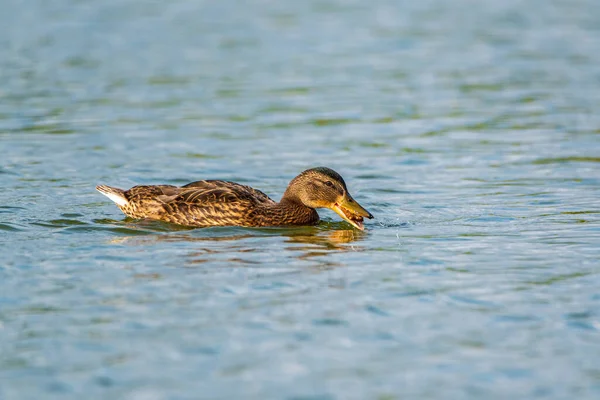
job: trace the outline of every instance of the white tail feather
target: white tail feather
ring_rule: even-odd
[[[106,196],[115,203],[119,206],[124,206],[128,204],[128,200],[124,196],[122,189],[113,188],[109,186],[104,185],[100,185],[96,187],[99,192]]]

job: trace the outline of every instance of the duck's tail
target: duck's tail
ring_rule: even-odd
[[[99,192],[105,195],[119,206],[121,207],[126,206],[129,202],[125,195],[125,191],[121,189],[112,187],[105,185],[99,185],[95,187]]]

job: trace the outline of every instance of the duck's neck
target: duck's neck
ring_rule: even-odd
[[[272,210],[273,217],[281,221],[280,225],[311,225],[316,224],[319,220],[319,216],[316,210],[305,205],[298,199],[294,196],[288,195],[287,190],[280,202],[275,205]]]

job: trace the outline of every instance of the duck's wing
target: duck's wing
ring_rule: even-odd
[[[163,219],[185,225],[205,226],[226,225],[251,225],[254,212],[263,207],[276,204],[275,202],[262,192],[247,186],[231,182],[211,180],[213,181],[200,181],[191,183],[180,188],[173,194],[167,193],[157,197],[165,211]]]
[[[182,200],[186,202],[203,204],[207,202],[238,202],[251,201],[257,203],[261,203],[274,204],[275,202],[264,193],[249,186],[243,185],[233,182],[218,180],[204,180],[190,183],[180,188],[184,191],[180,194]]]
[[[170,185],[138,185],[140,186],[135,186],[128,190],[124,194],[128,201],[136,203],[157,199],[163,197],[175,196],[180,193],[180,188],[176,186]]]

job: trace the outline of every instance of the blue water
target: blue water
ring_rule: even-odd
[[[166,2],[125,0],[79,1],[7,0],[0,17],[0,399],[305,399],[600,399],[600,1],[424,1],[420,2],[317,0],[302,2],[177,0]],[[377,217],[361,233],[326,210],[319,226],[290,229],[209,228],[192,230],[161,223],[129,220],[93,186],[101,183],[126,188],[138,184],[182,184],[201,179],[227,179],[254,186],[278,200],[290,179],[305,168],[327,165],[343,175],[354,197]]]

